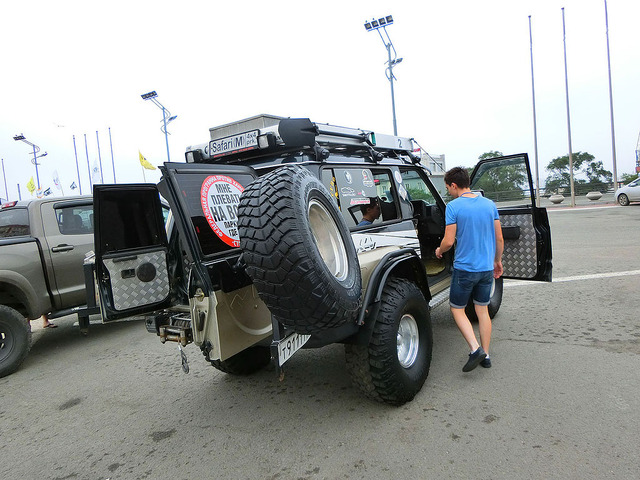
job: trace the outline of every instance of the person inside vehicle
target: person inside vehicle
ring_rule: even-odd
[[[362,220],[358,224],[358,226],[370,225],[381,216],[381,210],[378,198],[376,197],[369,197],[369,203],[360,206],[362,214]]]

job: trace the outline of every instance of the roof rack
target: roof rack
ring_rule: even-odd
[[[210,129],[211,141],[207,144],[187,147],[186,154],[187,162],[204,163],[218,162],[223,163],[264,153],[289,151],[309,148],[314,150],[316,158],[323,160],[329,152],[349,150],[365,150],[369,152],[373,161],[377,161],[390,154],[407,156],[414,162],[413,143],[411,138],[380,134],[367,130],[311,122],[308,118],[287,118],[270,115],[259,115]]]

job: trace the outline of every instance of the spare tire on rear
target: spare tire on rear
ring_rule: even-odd
[[[361,274],[355,248],[343,218],[336,204],[323,184],[305,168],[298,166],[286,166],[277,169],[252,182],[241,195],[238,211],[239,238],[247,273],[251,278],[262,300],[281,323],[299,333],[310,334],[342,325],[354,319],[360,306],[361,288]]]

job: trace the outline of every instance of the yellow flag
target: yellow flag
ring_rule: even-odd
[[[154,170],[157,168],[148,161],[146,159],[141,153],[139,150],[139,159],[140,163],[145,169]]]
[[[31,178],[27,184],[26,186],[31,195],[33,193],[36,189],[36,188],[33,177],[31,177]]]

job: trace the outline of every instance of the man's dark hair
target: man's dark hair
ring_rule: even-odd
[[[450,185],[454,183],[460,188],[464,189],[470,187],[470,178],[468,172],[465,168],[461,167],[454,167],[449,170],[445,173],[444,180],[447,185]]]
[[[362,214],[365,215],[369,209],[373,208],[378,202],[378,198],[376,197],[369,197],[369,203],[360,205],[360,209]]]

